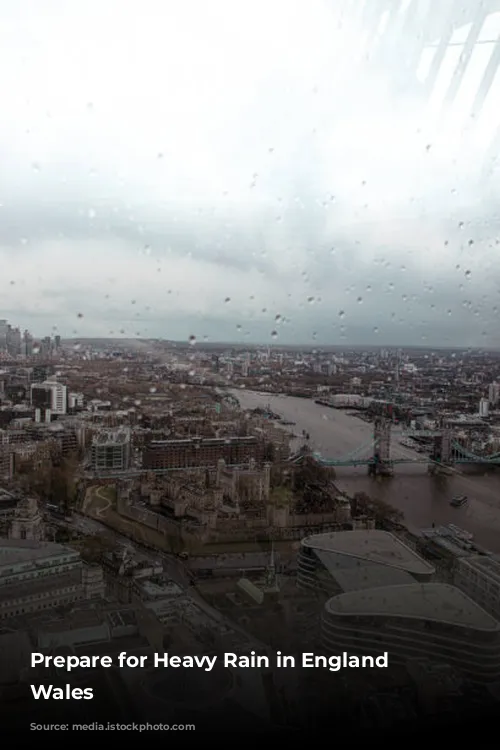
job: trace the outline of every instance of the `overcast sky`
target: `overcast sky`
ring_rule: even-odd
[[[493,140],[500,122],[500,75],[496,76],[481,115],[469,117],[476,90],[500,30],[500,14],[490,15],[478,45],[452,109],[443,110],[442,102],[471,25],[461,24],[429,99],[422,94],[434,48],[428,47],[413,75],[403,76],[405,50],[414,49],[419,32],[410,22],[399,26],[400,45],[376,47],[377,35],[368,38],[360,14],[338,15],[341,4],[328,0],[151,0],[133,1],[0,0],[0,316],[41,336],[52,332],[67,336],[132,336],[281,343],[359,343],[498,346],[500,296],[498,175]],[[463,0],[471,23],[480,0]],[[422,14],[427,0],[418,0]]]

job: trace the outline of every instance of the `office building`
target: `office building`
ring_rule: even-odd
[[[33,338],[29,331],[25,329],[23,336],[23,341],[22,352],[24,356],[29,357],[33,356]]]
[[[8,332],[9,326],[5,319],[0,319],[0,351],[7,351]]]
[[[51,414],[56,415],[63,415],[67,413],[67,387],[55,381],[46,380],[42,383],[33,383],[31,386],[31,405],[45,411],[50,410]]]
[[[500,560],[494,557],[479,555],[472,555],[458,560],[454,569],[454,584],[471,597],[477,603],[498,620],[500,620]]]
[[[483,398],[480,400],[479,407],[479,416],[483,418],[487,418],[489,415],[489,401],[487,398]]]
[[[62,545],[34,540],[2,539],[0,543],[0,620],[41,611],[46,611],[62,605],[68,605],[94,595],[98,589],[94,568],[88,576],[83,575],[84,565],[78,552]]]
[[[264,456],[264,444],[252,435],[243,437],[213,438],[195,438],[152,441],[146,447],[143,453],[143,468],[152,470],[178,468],[211,467],[215,468],[221,459],[230,465],[247,463],[252,459],[262,463]]]
[[[120,429],[107,431],[104,430],[93,438],[91,449],[91,459],[92,469],[97,472],[114,470],[121,471],[126,470],[130,466],[131,444],[131,434],[129,428],[118,428]]]
[[[10,355],[14,357],[18,357],[22,353],[21,338],[21,333],[19,328],[13,328],[9,324],[7,334],[7,350]]]
[[[82,393],[74,392],[70,392],[68,395],[68,410],[72,413],[77,411],[83,409],[84,405],[84,396]]]
[[[307,537],[302,540],[298,558],[298,568],[297,583],[299,588],[319,591],[330,596],[340,592],[388,585],[407,584],[416,581],[428,582],[434,577],[435,569],[394,535],[381,530],[356,530],[326,533]]]
[[[12,478],[13,472],[13,454],[10,447],[9,438],[9,434],[6,430],[0,429],[0,482],[4,481],[8,481]]]
[[[437,664],[448,664],[456,669],[467,679],[477,683],[492,684],[500,680],[500,623],[456,587],[438,583],[415,583],[403,585],[385,586],[368,590],[353,591],[330,598],[324,608],[322,624],[322,646],[327,653],[334,655],[344,653],[375,656],[387,652],[389,656],[389,665],[404,665],[415,659],[425,659]]]
[[[500,399],[500,384],[496,382],[492,382],[489,386],[488,391],[488,398],[489,402],[492,406],[496,406]]]

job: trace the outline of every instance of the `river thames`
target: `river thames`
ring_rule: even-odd
[[[395,476],[391,478],[369,478],[366,467],[336,467],[338,489],[351,495],[361,491],[386,502],[403,512],[407,526],[420,528],[449,523],[453,523],[473,533],[475,541],[490,550],[500,553],[500,471],[466,476],[458,466],[451,476],[432,476],[428,474],[426,463],[412,464],[395,465]],[[310,435],[310,447],[326,458],[344,458],[361,446],[369,444],[373,433],[373,425],[343,411],[321,406],[308,399],[266,394],[241,389],[232,391],[243,409],[263,408],[269,403],[271,411],[296,424],[288,429],[300,434],[304,430]],[[391,446],[393,457],[422,459],[423,455],[402,446],[399,437],[394,433]],[[468,495],[469,503],[461,508],[452,508],[449,503],[452,497],[459,494]],[[370,454],[367,449],[362,456]]]

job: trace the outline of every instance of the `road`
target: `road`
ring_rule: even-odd
[[[129,538],[117,532],[97,520],[86,517],[75,513],[70,523],[65,523],[69,528],[73,528],[88,536],[101,535],[113,539],[116,544],[128,545],[139,548],[141,556],[153,563],[161,561],[164,572],[169,579],[181,586],[201,610],[209,617],[237,633],[255,647],[261,649],[266,647],[240,626],[229,619],[206,602],[203,598],[190,584],[192,577],[186,565],[181,559],[158,550],[150,550],[136,542],[132,542]]]
[[[481,545],[500,554],[500,472],[491,471],[478,475],[466,474],[464,469],[456,468],[450,476],[429,477],[426,464],[404,464],[395,466],[395,476],[391,479],[374,479],[368,477],[366,467],[340,467],[336,469],[338,488],[350,494],[362,491],[387,502],[402,511],[408,524],[419,528],[451,522],[473,533],[476,541]],[[339,410],[321,406],[308,399],[263,394],[241,389],[232,392],[243,408],[265,407],[268,403],[274,412],[297,424],[287,429],[297,432],[304,430],[310,434],[310,446],[326,458],[345,458],[360,446],[368,444],[372,438],[373,425]],[[422,455],[400,445],[395,434],[392,444],[393,456],[422,458]],[[469,504],[461,508],[452,508],[449,504],[451,496],[463,493],[469,497]]]
[[[137,547],[140,552],[141,556],[152,563],[156,563],[161,560],[164,571],[170,579],[184,588],[188,587],[190,583],[191,577],[184,563],[180,559],[159,550],[152,550],[136,542],[131,540],[126,536],[115,531],[108,526],[94,519],[89,518],[83,515],[74,514],[71,521],[65,524],[68,528],[72,528],[87,536],[103,536],[113,540],[117,544]]]

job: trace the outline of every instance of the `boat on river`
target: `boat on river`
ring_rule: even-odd
[[[451,523],[448,525],[448,529],[457,537],[465,541],[471,541],[475,538],[473,534]]]

